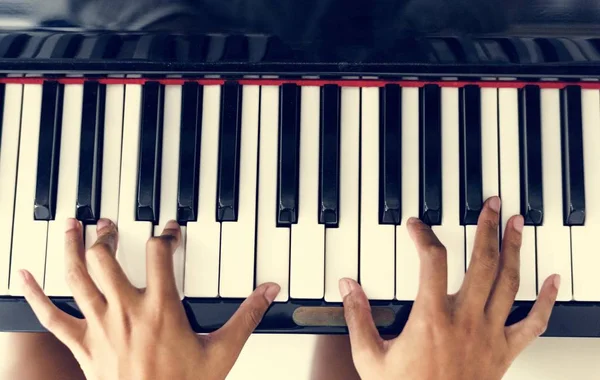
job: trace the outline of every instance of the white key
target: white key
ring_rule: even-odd
[[[400,226],[396,226],[396,299],[401,300],[414,300],[417,294],[419,283],[419,274],[420,266],[419,257],[414,244],[408,233],[407,222],[410,217],[418,217],[419,195],[419,88],[402,88],[402,144],[401,148],[402,172],[402,217]]]
[[[242,100],[242,117],[239,176],[239,199],[238,222],[222,222],[221,264],[220,282],[219,293],[221,297],[233,297],[246,298],[254,289],[254,257],[257,181],[258,139],[260,86],[244,86]]]
[[[83,84],[78,84],[64,85],[63,113],[61,135],[56,212],[54,220],[48,222],[48,238],[46,258],[45,293],[50,296],[70,296],[71,292],[65,280],[65,262],[64,258],[65,250],[65,227],[66,219],[75,217],[76,210],[78,179],[83,96]]]
[[[2,126],[2,130],[0,140],[0,188],[0,295],[7,294],[8,288],[11,246],[13,227],[13,218],[15,189],[17,177],[17,163],[19,144],[19,133],[21,125],[21,104],[23,90],[23,86],[19,84],[5,84],[4,104],[0,106],[4,107]]]
[[[275,282],[282,288],[275,301],[287,301],[289,297],[289,279],[290,255],[289,251],[290,237],[290,228],[276,228],[277,173],[278,161],[278,126],[279,104],[279,86],[263,86],[261,90],[260,151],[259,168],[257,228],[256,283]]]
[[[520,214],[520,171],[519,138],[518,89],[502,88],[498,90],[499,104],[500,176],[500,192],[502,197],[501,224],[504,229],[508,220],[512,215]],[[522,244],[520,254],[520,286],[516,300],[534,300],[536,295],[535,236],[535,228],[531,226],[525,226],[522,235]]]
[[[182,85],[165,85],[162,151],[161,166],[159,224],[154,227],[154,236],[160,236],[162,233],[168,221],[177,219],[177,204],[179,161],[180,132],[182,94]],[[182,239],[178,248],[174,253],[173,258],[174,273],[177,287],[180,298],[183,298],[183,283],[184,273],[183,273],[185,253],[185,235],[186,227],[181,227]]]
[[[118,230],[119,234],[119,245],[117,253],[117,259],[131,282],[136,288],[146,288],[146,243],[152,234],[152,222],[137,222],[135,213],[136,205],[139,151],[141,116],[142,85],[128,84],[125,88],[125,97],[123,127],[123,143],[119,200]]]
[[[292,226],[291,239],[291,258],[290,297],[295,298],[322,298],[324,293],[324,277],[325,263],[324,259],[325,239],[325,226],[318,223],[319,181],[319,141],[320,89],[316,87],[302,87],[301,102],[299,191],[299,210],[298,223]]]
[[[102,160],[102,172],[100,200],[100,217],[110,219],[113,223],[117,223],[118,219],[119,203],[119,194],[121,163],[121,151],[123,120],[124,106],[123,108],[124,94],[124,85],[115,84],[106,86],[105,105],[105,115]],[[85,228],[85,239],[86,249],[89,249],[95,242],[97,238],[96,225],[87,225]]]
[[[9,292],[12,295],[23,295],[19,285],[18,272],[21,268],[29,271],[40,286],[43,286],[46,248],[47,230],[48,223],[44,221],[35,221],[33,215],[35,194],[40,128],[42,89],[42,84],[29,84],[24,86],[22,103],[21,134],[24,138],[20,139],[16,198],[15,209]]]
[[[361,163],[362,172],[361,185],[360,255],[360,280],[368,298],[385,300],[394,298],[395,276],[395,227],[391,225],[379,225],[379,99],[379,88],[362,88],[362,111],[361,128],[363,132],[361,146],[362,150]]]
[[[188,222],[187,229],[184,293],[188,297],[218,297],[219,288],[219,257],[221,225],[216,220],[216,192],[217,186],[218,152],[221,86],[203,86],[202,119],[199,184],[198,218],[196,222]]]
[[[346,277],[358,280],[359,249],[357,232],[359,227],[359,200],[360,130],[360,88],[341,87],[341,108],[340,163],[340,209],[343,215],[339,220],[338,228],[326,229],[325,248],[325,300],[329,302],[342,302],[339,290],[339,280]]]
[[[125,85],[106,85],[105,106],[105,115],[102,160],[102,171],[100,213],[100,217],[110,219],[113,223],[117,223],[119,206],[119,195],[121,164],[121,149],[124,108],[123,104],[125,92]],[[86,249],[89,249],[95,242],[97,238],[96,225],[89,225],[85,227],[85,239]]]
[[[571,226],[572,245],[573,289],[574,299],[578,301],[600,301],[600,276],[597,271],[600,266],[600,260],[597,240],[600,235],[600,201],[596,195],[600,193],[600,151],[596,143],[600,140],[600,90],[583,90],[582,91],[582,111],[583,141],[586,205],[586,218],[584,226]]]
[[[458,111],[459,105],[457,88],[442,88],[441,92],[442,108],[442,205],[443,209],[441,225],[432,227],[434,232],[447,249],[448,281],[448,293],[452,294],[458,291],[464,278],[465,264],[465,252],[464,229],[460,224],[459,206],[457,201],[460,197],[459,172],[459,116]]]
[[[544,214],[543,225],[537,227],[536,235],[537,251],[538,291],[540,290],[545,278],[554,273],[560,274],[562,280],[557,299],[561,301],[568,301],[572,300],[571,275],[571,240],[569,227],[563,225],[563,214],[562,171],[556,169],[562,167],[561,155],[560,92],[556,89],[541,89],[542,158]]]
[[[123,104],[124,100],[125,86],[118,84],[106,85],[105,106],[104,131],[102,161],[102,175],[100,201],[100,217],[108,219],[116,224],[118,220],[119,204],[120,173],[121,171],[121,149],[124,108]],[[85,239],[86,249],[88,249],[96,242],[97,236],[96,225],[87,225],[85,228]],[[96,274],[89,267],[88,269],[93,280]]]
[[[490,197],[499,195],[499,187],[498,174],[499,170],[498,151],[498,90],[494,88],[482,88],[480,93],[481,99],[481,123],[482,187],[483,199],[484,201]],[[466,232],[466,242],[467,268],[470,263],[477,226],[465,226]]]

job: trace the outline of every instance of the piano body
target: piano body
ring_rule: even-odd
[[[378,327],[383,334],[399,334],[408,317],[417,287],[418,259],[405,228],[407,218],[417,216],[430,225],[448,248],[449,292],[456,291],[468,266],[477,217],[486,197],[500,193],[503,201],[502,220],[518,212],[526,217],[519,292],[508,324],[527,315],[543,279],[554,272],[562,274],[562,286],[546,336],[600,337],[600,261],[596,241],[600,231],[600,87],[600,12],[592,1],[574,1],[563,5],[469,2],[453,7],[434,1],[380,2],[375,4],[323,2],[315,7],[312,21],[301,23],[308,4],[263,2],[256,10],[233,6],[228,15],[206,10],[219,8],[209,1],[147,11],[155,17],[135,24],[131,19],[110,22],[110,6],[99,7],[99,2],[67,1],[65,9],[34,1],[5,2],[1,21],[9,20],[0,35],[0,331],[36,331],[43,330],[15,284],[16,269],[28,268],[62,311],[81,316],[64,283],[62,241],[64,218],[76,217],[84,223],[88,245],[94,241],[95,222],[101,217],[117,222],[120,233],[119,261],[136,287],[145,285],[145,242],[171,218],[181,223],[186,241],[174,256],[178,285],[191,326],[199,333],[219,329],[258,283],[275,280],[283,290],[256,331],[284,333],[346,333],[336,281],[345,276],[359,279],[371,300]],[[263,20],[254,18],[263,9],[275,10]],[[236,24],[234,14],[242,9],[249,13]]]

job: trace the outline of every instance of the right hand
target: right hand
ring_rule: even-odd
[[[522,236],[523,218],[515,215],[507,222],[502,245],[502,252],[498,251],[498,234],[500,201],[498,197],[488,199],[479,219],[472,258],[462,286],[457,294],[447,295],[447,266],[446,249],[428,226],[415,218],[408,221],[408,228],[420,257],[420,286],[409,319],[400,336],[391,340],[383,340],[375,327],[367,298],[361,287],[354,280],[342,279],[340,285],[355,365],[360,377],[367,380],[401,379],[436,380],[443,379],[458,380],[501,379],[514,359],[533,341],[545,331],[558,291],[560,277],[556,274],[547,278],[531,311],[525,319],[509,327],[504,327],[519,287],[519,254]]]

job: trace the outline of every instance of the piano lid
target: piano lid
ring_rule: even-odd
[[[239,0],[226,2],[216,0],[3,0],[0,6],[0,72],[87,73],[164,73],[176,71],[187,73],[229,73],[367,75],[411,75],[480,76],[500,74],[517,77],[539,76],[576,77],[597,76],[600,71],[600,3],[594,0],[534,0],[527,2],[516,0],[377,0]]]

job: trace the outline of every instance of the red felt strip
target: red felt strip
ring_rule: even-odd
[[[437,85],[444,87],[460,88],[469,85],[475,85],[484,88],[522,88],[527,85],[535,85],[541,88],[554,89],[561,89],[569,85],[575,85],[585,89],[600,90],[600,82],[561,82],[541,81],[537,82],[529,81],[436,81],[411,80],[347,79],[326,80],[322,79],[276,79],[244,78],[236,81],[242,85],[258,85],[279,86],[284,84],[291,83],[301,86],[315,86],[320,87],[331,84],[343,87],[383,87],[387,84],[397,84],[403,87],[422,87],[429,84]],[[182,85],[187,82],[196,82],[202,85],[223,85],[228,79],[196,78],[166,78],[162,79],[140,78],[73,78],[69,77],[57,78],[29,77],[5,77],[0,79],[0,83],[7,84],[42,84],[46,81],[57,81],[63,84],[82,84],[88,81],[97,81],[103,84],[135,84],[142,85],[151,80],[156,80],[165,85]]]

